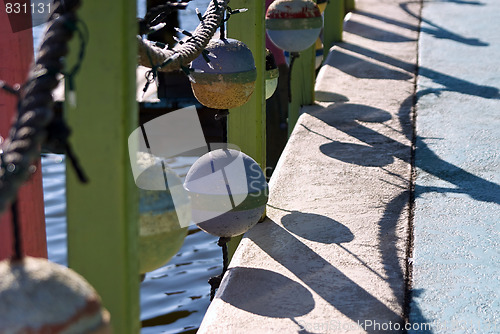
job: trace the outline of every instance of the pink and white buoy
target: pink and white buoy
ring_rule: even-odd
[[[310,0],[277,0],[268,7],[265,23],[267,33],[272,42],[278,47],[289,52],[300,52],[308,48],[314,44],[319,36],[322,28],[323,21],[321,13],[316,3]]]

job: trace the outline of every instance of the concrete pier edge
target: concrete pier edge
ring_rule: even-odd
[[[345,25],[344,41],[333,47],[317,77],[315,105],[304,108],[271,179],[267,219],[246,233],[198,332],[203,333],[459,333],[500,333],[498,287],[499,263],[500,179],[500,117],[493,112],[500,109],[498,89],[500,78],[493,69],[500,53],[500,39],[490,25],[500,21],[498,4],[494,0],[474,1],[443,1],[357,0],[355,11]],[[468,65],[475,56],[481,61],[474,69]]]

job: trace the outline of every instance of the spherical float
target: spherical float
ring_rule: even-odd
[[[192,62],[192,69],[194,69],[192,76],[195,82],[191,82],[191,86],[196,99],[203,105],[210,108],[219,109],[228,109],[238,107],[246,103],[254,91],[257,74],[253,56],[251,51],[243,42],[233,39],[225,39],[211,40],[205,49],[209,62],[201,55]]]
[[[266,13],[265,25],[267,33],[272,42],[278,47],[289,52],[299,52],[308,48],[313,45],[321,32],[323,20],[319,9],[315,2],[308,0],[275,0],[269,7]]]
[[[145,153],[139,152],[137,165],[142,171],[136,182],[139,187],[139,268],[140,274],[152,271],[166,264],[180,249],[187,234],[187,228],[181,228],[179,221],[190,220],[190,207],[188,195],[184,191],[176,192],[176,196],[184,196],[174,203],[171,191],[175,188],[182,189],[182,180],[158,158],[152,157]],[[168,183],[168,187],[164,186]]]
[[[263,172],[257,163],[249,156],[239,151],[231,149],[217,149],[202,156],[192,165],[185,179],[184,186],[191,196],[192,218],[199,228],[210,234],[221,237],[233,237],[244,233],[256,224],[263,215],[268,196],[268,186]]]
[[[265,84],[265,100],[269,99],[273,95],[276,90],[278,83],[279,71],[277,66],[273,55],[270,51],[266,49],[266,61]]]
[[[25,257],[20,260],[6,260],[0,261],[0,333],[19,334],[72,333],[106,334],[111,332],[109,321],[109,313],[102,307],[100,298],[92,286],[82,277],[70,269],[43,259],[29,257]]]

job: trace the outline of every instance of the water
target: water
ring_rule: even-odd
[[[220,248],[216,243],[218,239],[203,232],[194,226],[190,226],[188,235],[182,247],[176,256],[166,265],[152,272],[148,273],[140,288],[140,300],[142,329],[141,333],[147,334],[170,333],[194,333],[199,326],[209,304],[210,287],[207,282],[210,277],[220,274],[222,267],[222,257]],[[42,167],[47,235],[48,251],[49,260],[67,266],[66,223],[65,174],[64,155],[48,155],[42,158]],[[211,0],[192,0],[186,10],[180,12],[179,18],[182,29],[193,31],[198,23],[198,19],[195,12],[196,7],[203,13]],[[182,178],[185,174],[190,164],[181,160],[171,166]],[[35,51],[40,41],[45,26],[41,25],[33,28]],[[138,6],[138,15],[144,15],[143,0]]]

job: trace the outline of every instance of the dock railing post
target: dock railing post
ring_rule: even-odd
[[[351,2],[351,0],[329,0],[324,12],[324,20],[323,37],[324,53],[325,59],[328,55],[331,47],[337,42],[342,42],[343,24],[345,14],[346,4]]]
[[[345,13],[347,13],[355,10],[355,0],[345,0],[344,4],[345,8]]]
[[[290,135],[300,115],[300,108],[305,105],[310,105],[314,103],[315,65],[315,47],[314,43],[311,47],[301,52],[299,57],[295,60],[290,72],[290,88],[291,98],[288,109],[288,135]]]
[[[246,12],[234,16],[227,22],[227,37],[234,38],[240,40],[246,44],[252,52],[257,70],[257,77],[255,89],[249,101],[244,105],[235,109],[231,109],[228,118],[228,142],[236,145],[240,147],[242,151],[252,157],[260,166],[264,171],[266,166],[266,114],[265,91],[265,27],[264,23],[265,13],[265,0],[231,0],[230,4],[232,9],[248,8]],[[231,240],[229,244],[229,255],[231,258],[242,237],[236,237]]]
[[[99,293],[105,306],[110,312],[114,333],[140,333],[139,288],[139,273],[137,253],[138,225],[138,193],[132,175],[127,144],[129,135],[138,125],[138,106],[136,100],[136,81],[135,74],[137,59],[137,33],[136,2],[112,0],[108,1],[83,1],[78,15],[88,28],[89,39],[81,68],[75,79],[77,98],[76,107],[71,106],[66,98],[66,117],[72,130],[70,142],[90,182],[86,184],[80,183],[69,164],[67,170],[67,203],[68,261],[70,267],[85,277]],[[71,55],[68,60],[68,66],[76,62],[79,49],[78,36],[71,46]]]

